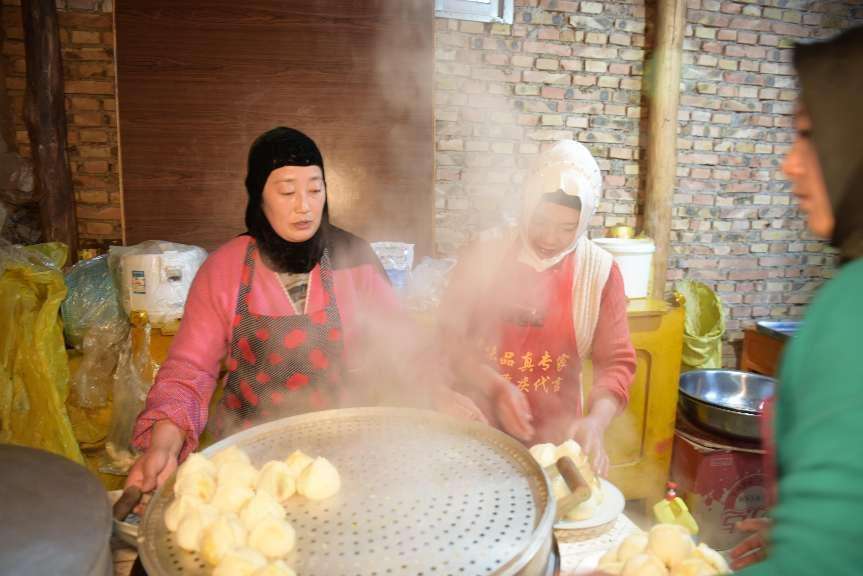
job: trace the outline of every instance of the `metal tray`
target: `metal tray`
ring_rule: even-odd
[[[433,412],[394,408],[359,408],[312,413],[267,423],[226,438],[203,452],[208,456],[233,444],[243,449],[257,467],[272,459],[283,459],[295,449],[330,459],[340,471],[343,489],[331,499],[315,503],[296,496],[287,503],[288,519],[297,531],[297,547],[287,561],[300,574],[354,575],[417,574],[543,574],[550,560],[553,542],[554,501],[545,475],[524,446],[501,432],[479,423],[456,420]],[[173,477],[155,495],[141,523],[138,548],[144,567],[151,576],[167,574],[209,574],[211,569],[195,554],[182,551],[164,526],[163,515],[173,496]]]
[[[679,404],[686,415],[696,423],[720,433],[750,439],[760,439],[761,435],[760,415],[762,411],[763,402],[774,393],[776,380],[753,373],[726,370],[696,370],[681,374],[679,382]]]

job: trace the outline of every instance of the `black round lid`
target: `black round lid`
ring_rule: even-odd
[[[91,574],[109,546],[112,524],[111,509],[106,492],[99,481],[83,466],[49,452],[7,444],[0,444],[0,574],[13,574],[20,576],[58,574]]]

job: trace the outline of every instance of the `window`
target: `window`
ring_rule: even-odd
[[[513,20],[513,0],[435,0],[435,16],[458,19],[511,24]]]

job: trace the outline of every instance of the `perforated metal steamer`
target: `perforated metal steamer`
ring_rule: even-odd
[[[555,506],[546,477],[524,446],[502,433],[478,423],[456,420],[433,412],[394,408],[361,408],[318,412],[267,423],[226,438],[204,451],[208,456],[233,444],[245,450],[257,467],[272,459],[283,459],[295,449],[330,459],[341,473],[342,489],[335,497],[317,503],[295,495],[286,506],[289,520],[297,531],[297,547],[287,560],[300,576],[469,575],[543,575],[555,572],[553,528]],[[173,478],[155,495],[141,525],[138,550],[148,575],[207,575],[212,571],[198,555],[182,551],[164,525],[163,514],[173,497]]]

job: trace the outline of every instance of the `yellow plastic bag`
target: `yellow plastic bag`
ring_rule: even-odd
[[[682,363],[682,370],[722,368],[722,337],[725,331],[725,324],[721,301],[711,288],[701,282],[691,281],[682,281],[676,284],[676,291],[684,297],[685,318]]]
[[[67,258],[68,248],[59,242],[24,247],[7,244],[0,245],[0,442],[17,444],[47,450],[81,463],[83,458],[75,438],[65,406],[68,391],[69,371],[61,323],[58,312],[66,293],[61,267]]]

